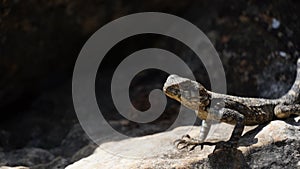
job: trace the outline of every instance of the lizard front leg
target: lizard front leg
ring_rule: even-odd
[[[211,142],[205,142],[188,137],[186,137],[187,139],[181,138],[183,139],[175,140],[178,142],[177,147],[178,149],[191,148],[188,150],[193,150],[196,146],[201,146],[201,148],[205,145],[216,145],[216,146],[215,150],[221,148],[237,148],[238,144],[238,142],[242,134],[244,127],[244,115],[243,115],[237,111],[231,109],[225,108],[224,108],[219,111],[223,111],[223,115],[221,119],[221,122],[223,122],[231,124],[235,124],[235,126],[231,136],[229,140],[225,142],[226,141],[221,141],[213,143]],[[183,146],[179,148],[180,144],[181,145]]]
[[[211,125],[211,121],[203,120],[202,121],[200,132],[199,141],[204,142],[210,130],[212,123]]]
[[[209,132],[213,121],[218,122],[219,122],[222,116],[222,112],[221,114],[220,111],[223,105],[219,104],[221,103],[217,103],[212,107],[214,108],[207,109],[208,113],[205,120],[200,117],[202,117],[201,114],[203,112],[196,110],[195,112],[198,117],[202,119],[201,129],[200,130],[199,139],[193,138],[191,138],[188,134],[181,137],[183,138],[175,140],[175,143],[177,143],[177,148],[180,149],[187,148],[190,146],[192,146],[193,147],[189,150],[193,150],[197,145],[199,145],[204,142]],[[201,149],[203,149],[203,145],[201,145]],[[182,147],[179,146],[183,145],[182,146]]]
[[[191,147],[190,151],[194,149],[197,146],[204,142],[208,134],[212,124],[211,125],[211,121],[202,120],[202,122],[201,126],[199,139],[193,138],[191,138],[188,134],[181,137],[183,138],[175,140],[175,143],[177,143],[177,148],[180,149],[188,148],[190,145]],[[203,149],[203,145],[202,144],[201,149]],[[182,147],[179,146],[183,145],[182,146]]]

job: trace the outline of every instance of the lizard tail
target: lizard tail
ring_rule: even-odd
[[[294,83],[291,88],[286,94],[281,97],[282,100],[288,101],[289,104],[292,104],[300,101],[299,99],[300,93],[300,58],[298,58],[297,63],[297,71],[296,78],[294,82]]]

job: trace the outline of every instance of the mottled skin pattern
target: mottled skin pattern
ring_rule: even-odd
[[[191,150],[197,146],[210,145],[217,145],[218,148],[223,147],[235,148],[238,146],[238,142],[241,136],[245,125],[254,125],[263,124],[278,118],[280,119],[287,118],[292,114],[300,115],[300,106],[299,102],[300,90],[300,59],[297,60],[297,75],[294,83],[290,90],[283,96],[277,99],[250,98],[244,97],[240,97],[215,93],[207,90],[200,84],[194,81],[174,75],[169,76],[164,86],[164,91],[167,96],[178,101],[185,106],[196,111],[197,116],[204,122],[208,120],[209,111],[210,113],[216,116],[210,116],[211,119],[230,124],[235,125],[234,129],[230,138],[227,142],[222,141],[214,143],[204,142],[206,136],[210,127],[210,124],[202,123],[203,129],[200,133],[201,139],[194,139],[187,135],[182,138],[177,140],[177,149],[181,144],[182,148],[187,148],[192,147]]]

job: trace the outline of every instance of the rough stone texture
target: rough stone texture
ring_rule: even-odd
[[[32,167],[29,168],[33,169],[61,169],[66,167],[69,163],[69,161],[68,160],[61,157],[58,157],[53,160],[51,162],[42,164],[36,165]]]
[[[30,169],[27,167],[20,166],[14,167],[2,166],[1,168],[0,166],[0,169]]]
[[[63,139],[60,148],[61,146],[61,155],[67,157],[71,156],[76,153],[79,149],[89,144],[91,141],[85,133],[81,127],[80,124],[77,124],[73,126],[73,127],[67,135],[66,138]],[[76,142],[72,141],[74,140],[78,140]]]
[[[49,150],[49,151],[44,149],[38,148],[28,148],[20,149],[12,151],[4,152],[0,152],[0,166],[5,165],[13,166],[18,165],[27,166],[31,168],[63,168],[70,163],[78,160],[89,155],[93,152],[95,148],[95,144],[92,144],[90,140],[82,129],[79,124],[75,124],[67,135],[62,141],[60,146]]]
[[[116,142],[110,142],[100,145],[92,155],[68,166],[67,169],[76,169],[121,168],[265,168],[299,168],[300,152],[300,123],[297,117],[297,122],[290,119],[284,121],[276,120],[265,126],[258,126],[257,128],[249,127],[245,130],[244,135],[241,141],[238,150],[217,150],[212,154],[214,147],[206,146],[202,150],[198,147],[192,152],[176,150],[172,142],[182,135],[188,133],[192,136],[196,136],[200,130],[199,127],[192,126],[179,127],[171,131],[142,137],[132,138]],[[214,140],[218,138],[227,139],[233,127],[222,123],[215,129],[213,134],[210,135],[209,140]]]
[[[54,159],[54,155],[47,151],[42,149],[36,148],[23,148],[25,149],[21,149],[13,151],[7,153],[6,152],[4,157],[0,159],[0,164],[5,165],[12,166],[16,166],[20,165],[25,166],[31,166],[43,163],[47,163]]]

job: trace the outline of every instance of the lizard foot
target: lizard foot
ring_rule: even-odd
[[[178,139],[173,142],[176,144],[177,149],[181,150],[186,148],[190,151],[194,150],[197,146],[201,146],[201,150],[203,149],[204,145],[208,145],[211,146],[215,145],[216,146],[213,152],[214,152],[219,149],[236,149],[237,147],[237,142],[230,141],[208,142],[204,142],[200,140],[193,138],[192,139],[189,135],[185,135],[180,139]]]
[[[201,150],[202,150],[204,145],[202,145],[204,142],[200,140],[193,138],[192,138],[188,135],[183,135],[181,139],[178,139],[173,142],[176,144],[177,149],[181,150],[186,148],[190,151],[192,151],[195,147],[200,146],[201,146]]]

